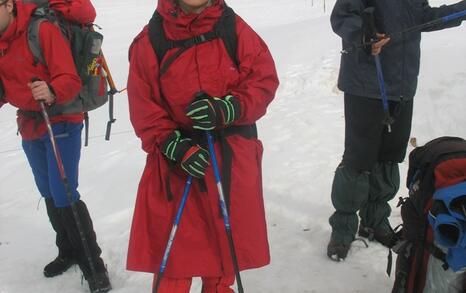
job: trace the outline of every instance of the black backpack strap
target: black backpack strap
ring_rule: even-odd
[[[167,38],[164,31],[163,26],[163,19],[161,15],[156,11],[155,11],[150,21],[148,26],[149,38],[152,46],[159,62],[159,67],[168,50],[172,48],[171,43]]]
[[[0,78],[0,103],[6,103],[5,96],[5,92],[3,84]]]
[[[188,49],[198,44],[210,41],[219,37],[214,30],[194,37],[189,39],[173,41],[170,42],[172,48],[180,48],[176,52],[165,61],[161,66],[160,71],[160,75],[163,75],[168,69],[171,64],[184,52]]]
[[[237,51],[238,41],[236,27],[236,15],[232,8],[225,6],[224,10],[221,16],[215,26],[215,30],[219,36],[223,41],[226,49],[232,61],[233,61],[237,68],[239,68],[239,61],[237,57]]]
[[[178,40],[169,40],[166,36],[163,27],[163,17],[156,11],[155,11],[149,23],[149,37],[150,41],[159,63],[160,71],[160,75],[164,74],[170,65],[184,52],[188,49],[196,45],[216,39],[221,38],[230,57],[236,66],[239,67],[239,62],[237,56],[237,49],[236,20],[236,15],[230,7],[225,6],[223,13],[215,25],[214,30],[188,39]],[[162,64],[163,59],[167,52],[174,48],[180,48],[173,55]]]

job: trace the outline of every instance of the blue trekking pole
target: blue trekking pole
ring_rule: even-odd
[[[413,32],[421,30],[428,28],[432,26],[438,25],[449,22],[456,19],[466,16],[466,10],[463,10],[431,21],[426,23],[414,26],[398,32],[393,33],[389,33],[382,39],[389,38],[395,38],[407,33]],[[374,38],[361,44],[355,45],[342,49],[341,53],[346,54],[351,53],[358,49],[361,49],[365,47],[373,44],[381,40],[380,38]]]
[[[382,123],[387,126],[389,134],[391,131],[391,125],[395,120],[390,116],[388,100],[385,85],[380,57],[378,54],[374,56],[376,67],[377,77],[381,95],[384,114],[384,119],[383,117]],[[363,23],[363,41],[366,39],[377,39],[377,32],[375,24],[374,15],[375,8],[369,7],[364,10],[361,16]]]
[[[238,289],[239,293],[244,293],[242,285],[241,277],[239,271],[238,263],[234,245],[228,212],[225,201],[224,193],[217,161],[216,153],[214,147],[213,139],[212,135],[210,131],[206,131],[207,140],[213,168],[214,170],[215,180],[217,185],[219,196],[219,201],[226,231],[227,236],[229,244],[230,252],[232,258],[234,271],[237,281]]]
[[[192,182],[193,176],[189,175],[185,185],[184,190],[180,204],[172,228],[165,250],[162,261],[160,265],[159,272],[156,278],[156,282],[153,288],[153,293],[157,293],[160,282],[163,277],[172,246],[178,227],[188,196]]]
[[[421,30],[433,26],[438,25],[449,22],[456,19],[466,16],[466,10],[464,10],[436,19],[431,21],[423,24],[417,25],[407,29],[390,35],[389,37],[393,36],[402,35],[402,34]]]
[[[377,74],[378,81],[382,98],[382,102],[383,106],[384,114],[383,124],[387,125],[388,131],[390,134],[391,130],[391,125],[394,121],[394,120],[390,115],[389,111],[388,98],[386,92],[385,84],[382,69],[382,67],[379,54],[374,56],[376,66]]]

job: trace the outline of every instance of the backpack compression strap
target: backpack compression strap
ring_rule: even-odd
[[[214,26],[214,30],[188,39],[180,40],[169,40],[166,36],[163,27],[163,17],[156,11],[155,11],[149,23],[149,37],[153,48],[158,60],[160,68],[160,75],[164,74],[173,61],[188,49],[196,45],[213,40],[217,38],[221,38],[230,57],[236,66],[239,67],[239,62],[237,58],[237,46],[236,23],[236,16],[234,12],[231,8],[226,6],[220,18]],[[173,55],[162,64],[163,59],[167,52],[174,48],[180,48]]]

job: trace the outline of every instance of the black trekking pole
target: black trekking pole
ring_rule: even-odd
[[[213,168],[219,196],[219,202],[223,218],[231,256],[234,270],[237,281],[238,289],[239,293],[244,293],[242,285],[241,277],[239,272],[239,268],[233,240],[232,233],[228,211],[226,206],[224,194],[218,165],[212,135],[210,131],[206,131],[207,140]]]
[[[73,202],[71,189],[65,171],[62,159],[56,143],[55,137],[53,132],[51,123],[45,106],[44,101],[39,101],[39,103],[44,121],[45,121],[48,133],[51,143],[55,159],[56,159],[57,163],[58,170],[63,182],[68,200],[69,200],[73,216],[75,220],[77,227],[81,240],[86,257],[88,262],[94,279],[96,278],[97,272],[93,262],[89,246],[85,235],[83,231],[83,226],[76,207],[74,202]],[[40,80],[34,77],[31,81],[38,81]]]
[[[159,268],[159,272],[156,277],[156,281],[152,291],[153,293],[157,293],[160,282],[163,277],[172,246],[178,227],[181,218],[191,186],[193,177],[189,175],[185,185],[184,190],[182,197],[172,228],[165,250],[162,261]]]
[[[353,45],[347,48],[344,48],[341,52],[342,54],[346,54],[354,52],[356,50],[361,49],[367,46],[369,46],[383,39],[391,38],[395,38],[407,33],[413,32],[425,29],[433,26],[438,25],[466,16],[466,10],[458,12],[439,18],[429,22],[411,27],[401,31],[385,35],[384,37],[380,38],[371,39],[371,40],[357,45]]]

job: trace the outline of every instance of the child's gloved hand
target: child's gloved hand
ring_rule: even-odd
[[[206,168],[209,166],[209,155],[208,151],[198,145],[195,145],[190,138],[183,138],[180,131],[176,130],[163,142],[161,149],[163,154],[168,158],[173,161],[179,162],[183,170],[194,177],[199,178],[204,177]]]
[[[208,97],[197,100],[190,104],[187,109],[186,115],[192,119],[194,129],[205,130],[211,130],[220,127],[229,125],[234,121],[239,118],[241,112],[240,108],[240,104],[236,97],[228,95],[221,99],[216,97]]]

